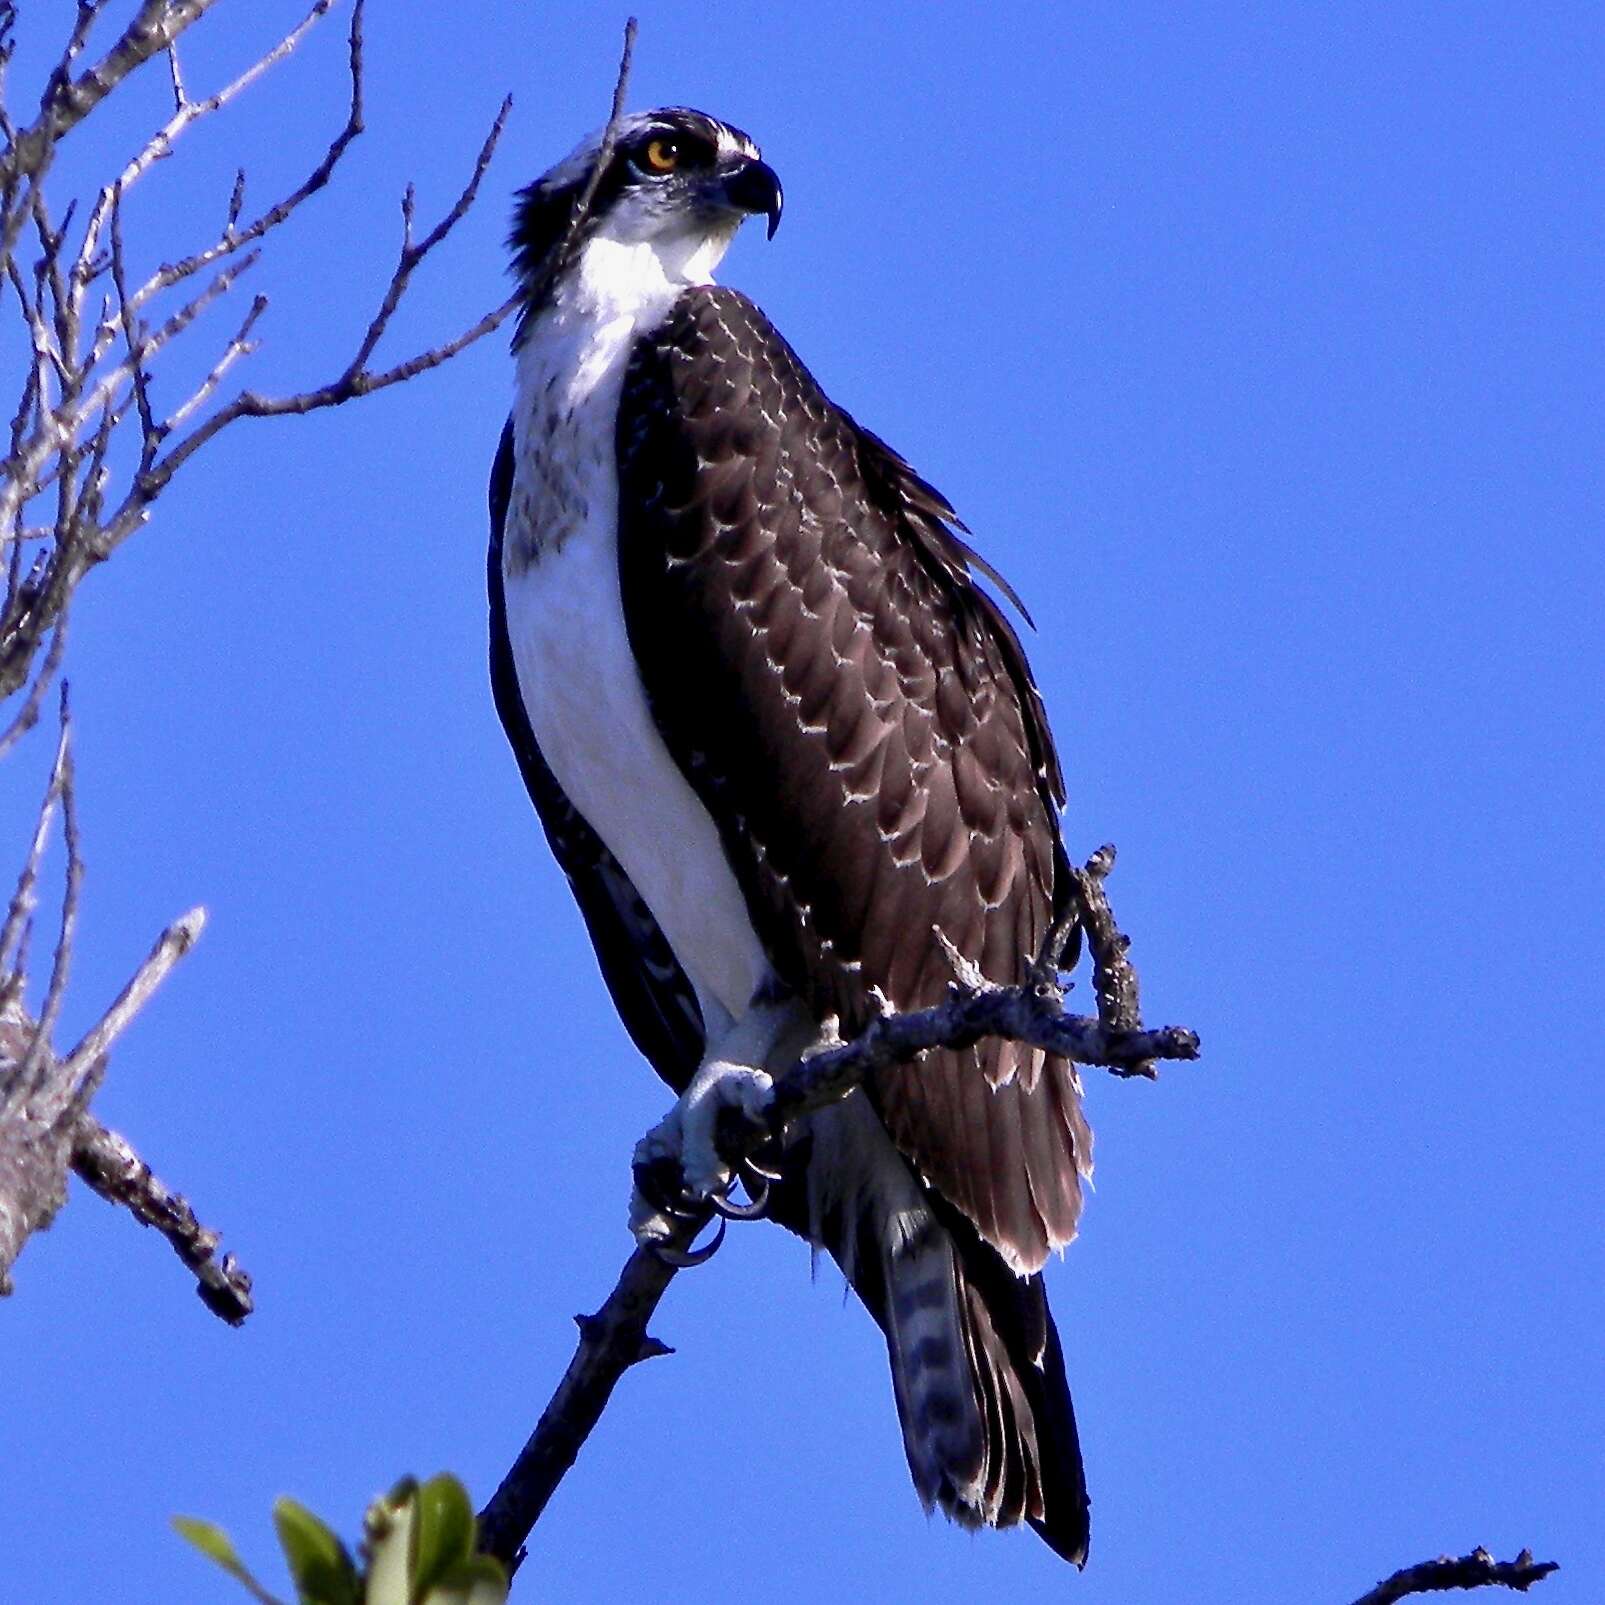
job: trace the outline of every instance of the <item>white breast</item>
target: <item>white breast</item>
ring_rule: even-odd
[[[615,421],[626,364],[635,339],[660,321],[685,283],[666,280],[655,262],[601,240],[588,247],[576,276],[530,331],[520,350],[514,421],[515,469],[503,546],[503,573],[512,653],[533,733],[564,792],[623,866],[658,921],[699,996],[709,1034],[744,1013],[768,965],[711,818],[676,766],[652,720],[625,629],[618,574]]]

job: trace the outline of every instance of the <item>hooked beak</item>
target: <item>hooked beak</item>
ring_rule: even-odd
[[[783,206],[783,192],[778,176],[768,164],[758,159],[742,158],[739,163],[725,173],[719,183],[719,192],[723,201],[732,208],[747,213],[764,213],[768,219],[767,237],[772,239],[779,225]]]

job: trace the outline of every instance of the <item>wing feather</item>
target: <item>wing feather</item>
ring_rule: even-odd
[[[696,287],[632,353],[619,414],[620,585],[631,642],[665,743],[715,818],[756,926],[781,977],[850,1033],[868,1021],[879,993],[903,1010],[939,1001],[951,976],[933,928],[998,982],[1018,982],[1068,892],[1056,815],[1064,789],[1039,696],[1014,630],[970,575],[975,556],[957,535],[952,507],[885,445],[830,402],[763,315],[735,291]],[[1091,1146],[1069,1065],[1015,1045],[992,1042],[885,1073],[869,1091],[899,1149],[1018,1271],[1031,1271],[1073,1235]]]

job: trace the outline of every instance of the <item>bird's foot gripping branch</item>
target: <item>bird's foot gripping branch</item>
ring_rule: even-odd
[[[929,1009],[880,1016],[854,1040],[813,1051],[775,1077],[772,1097],[759,1120],[746,1120],[728,1109],[720,1129],[720,1150],[754,1196],[754,1207],[720,1201],[676,1204],[673,1234],[631,1254],[612,1292],[594,1315],[576,1317],[580,1335],[577,1351],[531,1436],[479,1518],[483,1551],[514,1567],[529,1533],[601,1415],[618,1380],[631,1365],[673,1352],[646,1329],[676,1270],[707,1261],[723,1239],[726,1218],[760,1213],[772,1155],[794,1121],[849,1096],[876,1071],[913,1062],[930,1049],[967,1046],[991,1035],[1019,1041],[1120,1076],[1155,1077],[1158,1060],[1194,1060],[1201,1053],[1198,1035],[1186,1027],[1144,1028],[1137,1010],[1138,986],[1126,939],[1115,922],[1104,885],[1116,853],[1106,844],[1073,874],[1075,915],[1054,928],[1023,984],[1005,987],[988,982],[963,959],[953,954],[955,977],[945,1001]],[[1094,1017],[1067,1013],[1060,962],[1078,929],[1087,944],[1098,1011]],[[660,1199],[673,1190],[673,1179],[657,1168],[636,1181]],[[696,1249],[694,1241],[717,1215],[718,1231],[708,1245]]]

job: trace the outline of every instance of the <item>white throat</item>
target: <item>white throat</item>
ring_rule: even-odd
[[[636,333],[645,332],[659,321],[677,296],[689,286],[713,283],[713,273],[732,242],[738,219],[711,233],[701,230],[687,231],[645,240],[620,237],[605,228],[587,241],[554,293],[552,304],[535,322],[525,348],[541,341],[541,324],[587,321],[600,330],[619,319],[628,319]]]

